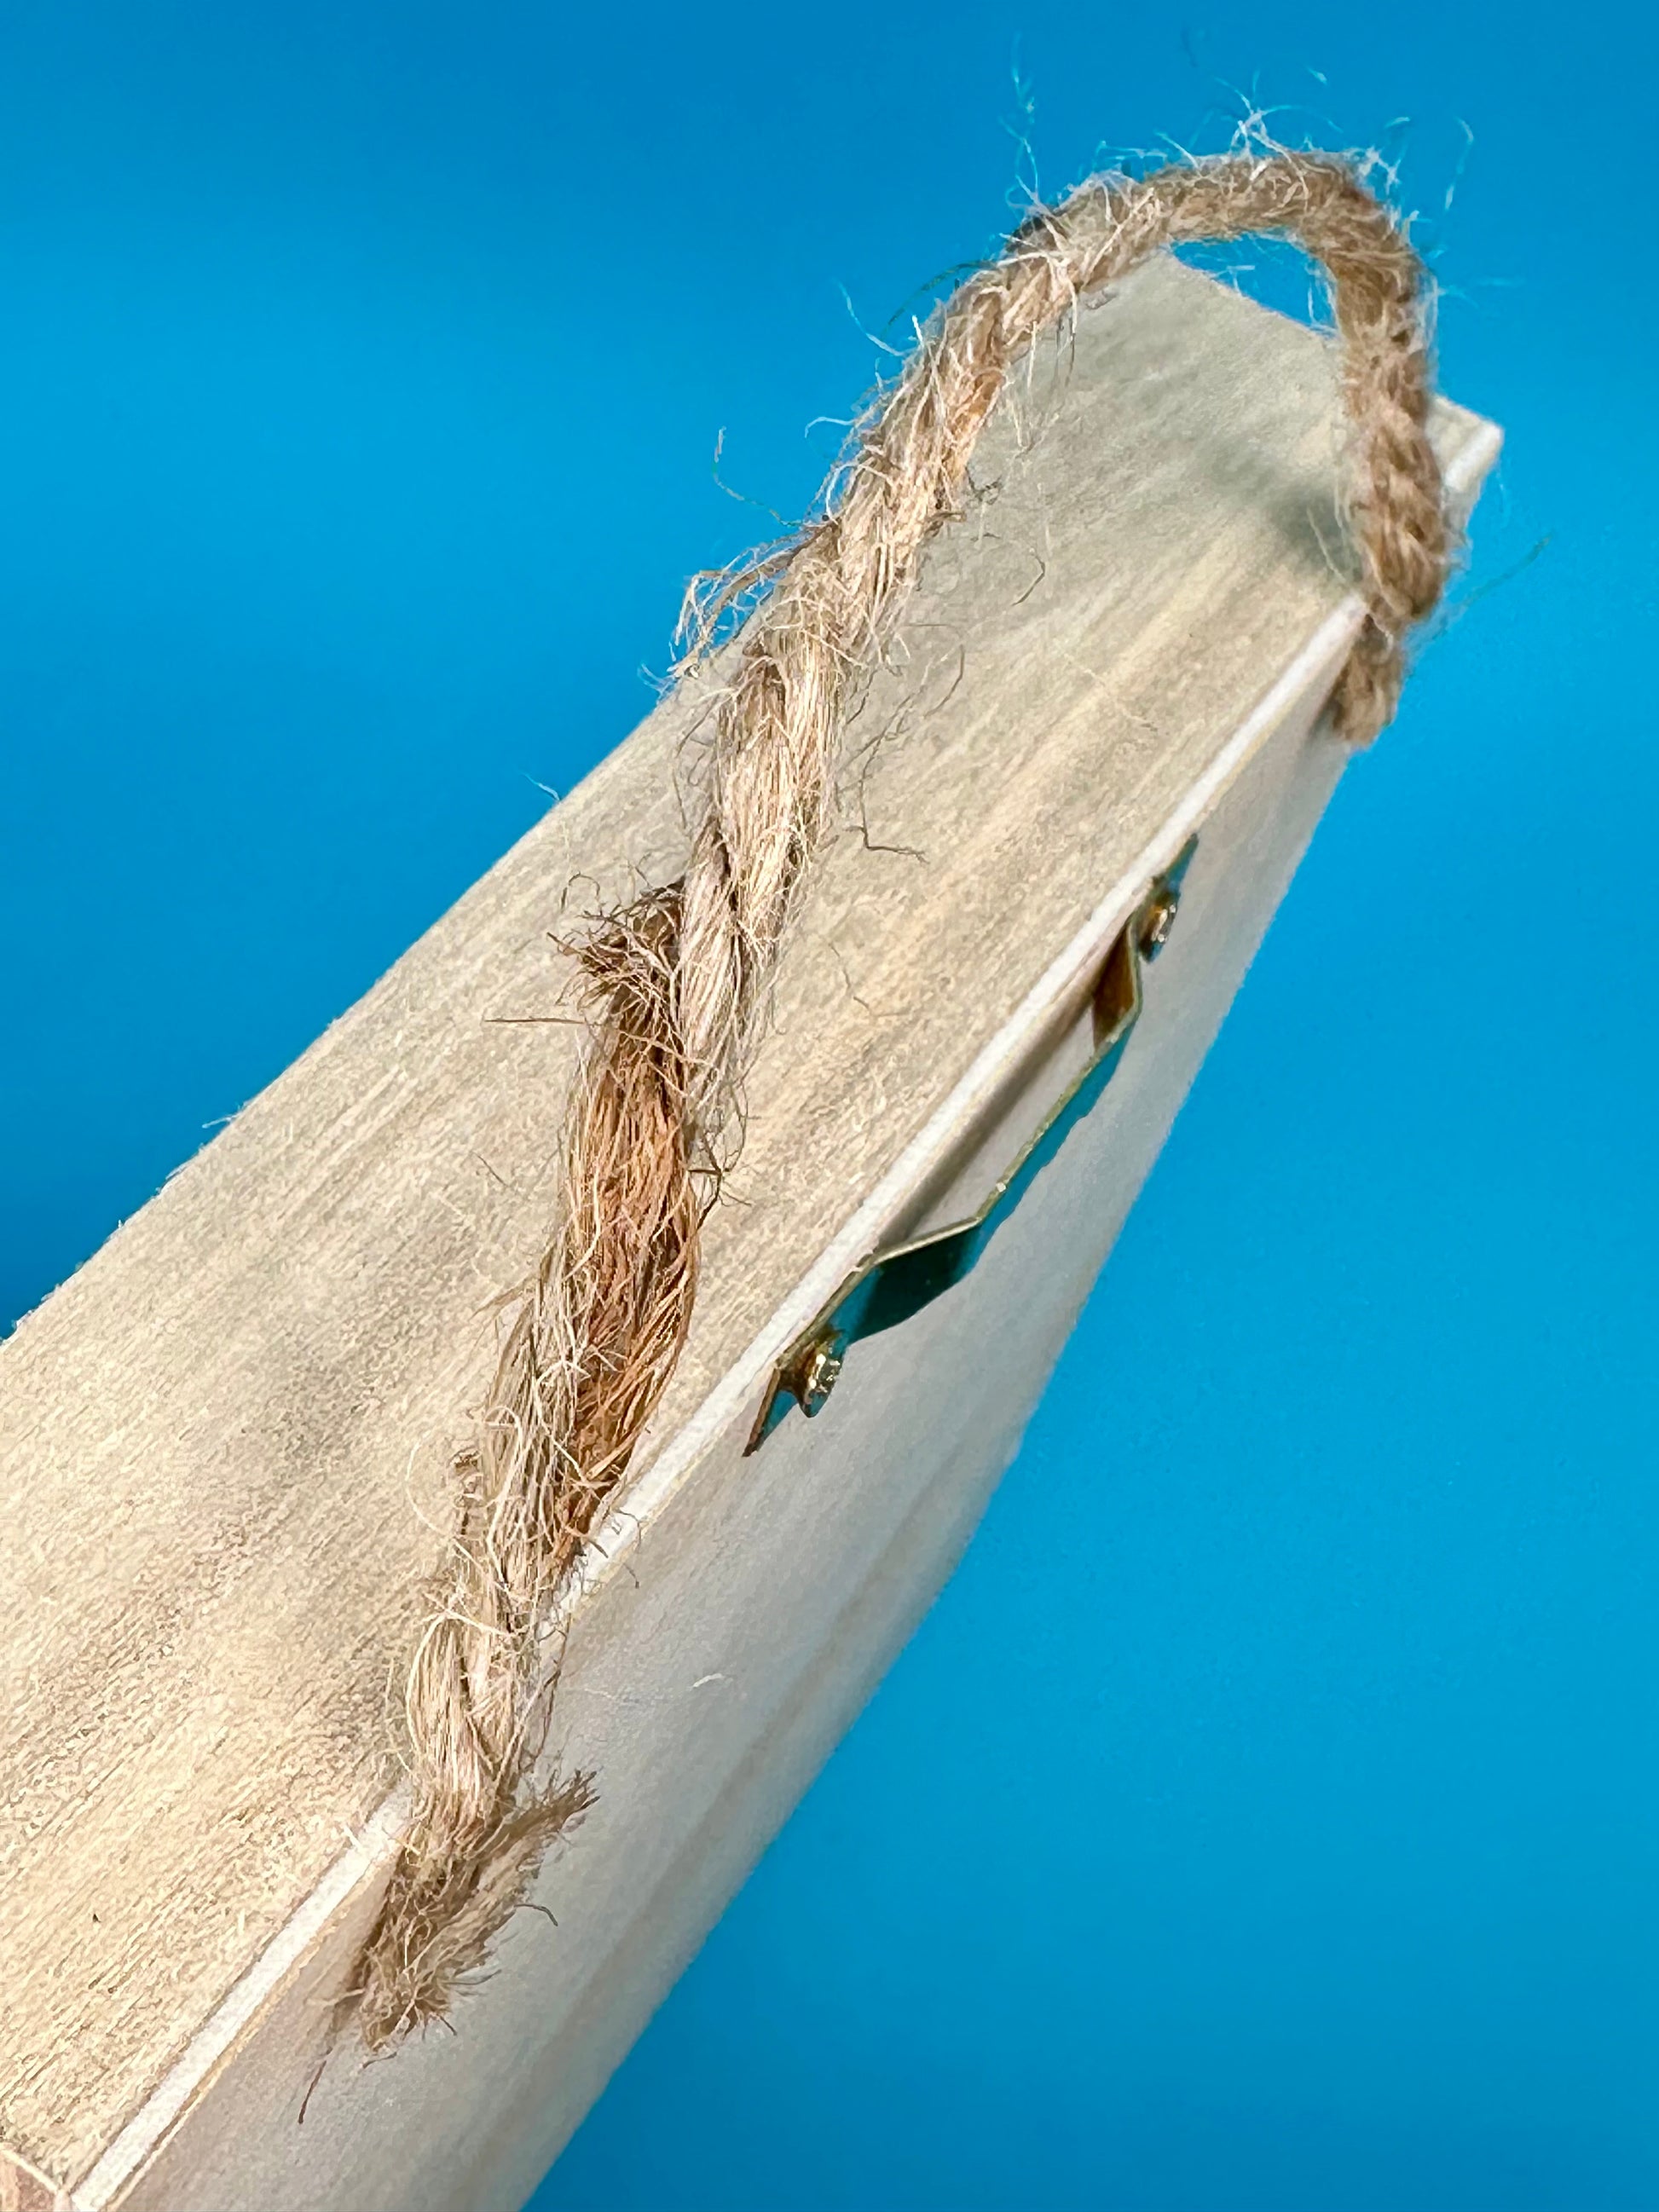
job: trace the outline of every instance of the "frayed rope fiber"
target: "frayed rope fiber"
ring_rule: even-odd
[[[1425,431],[1431,388],[1424,270],[1401,220],[1370,191],[1355,163],[1328,155],[1274,150],[1171,164],[1140,179],[1101,176],[1024,219],[1003,251],[936,310],[897,378],[864,412],[814,519],[788,546],[746,565],[694,607],[694,653],[729,610],[756,601],[719,702],[685,875],[596,922],[578,946],[592,1035],[568,1113],[560,1218],[532,1278],[516,1297],[472,1449],[463,1456],[453,1562],[411,1666],[406,1698],[414,1809],[349,1998],[371,2049],[438,2018],[528,1889],[544,1848],[592,1802],[587,1776],[538,1787],[533,1776],[556,1671],[556,1607],[673,1370],[693,1310],[701,1224],[734,1149],[742,1085],[764,1015],[769,983],[810,861],[832,827],[834,774],[841,732],[933,532],[957,514],[975,443],[1021,355],[1089,297],[1170,245],[1281,233],[1323,265],[1333,295],[1347,428],[1346,495],[1367,617],[1335,691],[1335,720],[1350,742],[1368,743],[1396,708],[1407,634],[1439,601],[1451,552],[1440,473]]]

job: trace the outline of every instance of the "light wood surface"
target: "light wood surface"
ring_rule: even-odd
[[[812,1425],[794,1415],[752,1459],[743,1455],[754,1390],[643,1515],[645,1528],[578,1611],[561,1690],[558,1749],[601,1773],[600,1804],[538,1881],[535,1898],[558,1922],[521,1915],[498,1948],[493,1979],[462,2014],[459,2039],[438,2037],[365,2075],[337,2057],[316,2084],[301,2130],[293,2114],[324,2048],[323,1996],[337,1984],[374,1884],[319,1936],[303,1969],[259,2016],[127,2193],[93,2200],[143,2212],[510,2212],[521,2203],[932,1598],[970,1534],[1343,762],[1328,735],[1308,736],[1314,700],[1304,698],[1206,820],[1175,938],[1150,977],[1146,1009],[1114,1083],[962,1285],[895,1333],[855,1346],[831,1403]],[[974,1203],[1082,1054],[1087,1023],[1068,1023],[982,1126],[957,1122],[964,1154],[927,1211],[949,1216]],[[1032,1528],[1063,1572],[1065,1533]]]
[[[548,1952],[514,1930],[496,1996],[462,2017],[475,2054],[446,2077],[439,2040],[371,2074],[352,2121],[349,2069],[329,2069],[295,2165],[290,2078],[368,1888],[322,1910],[317,1887],[386,1795],[386,1708],[441,1541],[447,1460],[490,1357],[489,1299],[526,1268],[545,1231],[571,1031],[490,1018],[557,1013],[564,963],[548,937],[573,880],[584,904],[674,872],[683,842],[675,750],[706,709],[695,690],[660,709],[0,1350],[0,1480],[12,1536],[1,1563],[0,2137],[89,2207],[508,2205],[638,2026],[619,1990],[658,1990],[848,1717],[995,1474],[1188,1076],[1175,1066],[1147,1091],[1151,1149],[1121,1166],[994,1399],[974,1416],[987,1449],[933,1497],[939,1430],[884,1431],[883,1459],[915,1473],[914,1541],[899,1501],[866,1532],[796,1526],[787,1471],[807,1444],[783,1433],[744,1469],[726,1463],[756,1344],[797,1316],[864,1205],[903,1209],[938,1158],[958,1157],[1066,997],[1060,967],[1179,816],[1313,711],[1353,617],[1338,553],[1331,362],[1322,342],[1170,264],[1147,270],[1040,358],[985,442],[975,507],[934,547],[901,641],[859,724],[847,803],[868,827],[828,855],[780,983],[777,1025],[756,1073],[744,1168],[713,1224],[696,1329],[632,1507],[659,1574],[603,1579],[576,1620],[561,1723],[600,1770],[602,1806],[549,1881],[611,1869]],[[1237,817],[1239,909],[1176,1029],[1194,1065],[1311,817],[1297,812],[1319,779],[1279,768],[1285,799]],[[567,2093],[507,2073],[523,2109],[492,2173],[463,2121],[478,2053],[515,2002],[547,2015]],[[694,1686],[724,1621],[749,1650],[823,1648],[829,1689],[792,1717],[785,1667],[769,1713],[710,1723]],[[229,2039],[220,2008],[288,1929],[295,1959]],[[466,2197],[410,2116],[442,2108],[471,2146]],[[1442,447],[1472,480],[1494,446],[1485,425],[1445,410]],[[362,2112],[399,2113],[410,2171]],[[794,1625],[758,1599],[789,1591]],[[383,2191],[362,2159],[382,2142]]]

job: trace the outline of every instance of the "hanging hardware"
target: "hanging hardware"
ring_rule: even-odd
[[[964,1278],[1042,1169],[1059,1152],[1073,1127],[1091,1111],[1115,1072],[1143,1006],[1143,972],[1169,939],[1177,913],[1182,884],[1198,842],[1192,837],[1170,867],[1155,879],[1106,956],[1092,999],[1095,1050],[1089,1062],[973,1216],[877,1252],[852,1271],[827,1305],[776,1363],[745,1450],[757,1451],[796,1403],[809,1419],[822,1410],[842,1374],[851,1346],[908,1320]]]

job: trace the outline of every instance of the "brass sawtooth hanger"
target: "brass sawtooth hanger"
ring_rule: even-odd
[[[1093,996],[1095,1051],[1085,1068],[972,1216],[872,1253],[848,1275],[835,1295],[777,1361],[744,1452],[756,1452],[786,1418],[793,1402],[810,1419],[821,1411],[839,1379],[850,1346],[907,1321],[967,1276],[1043,1167],[1057,1154],[1073,1128],[1092,1109],[1115,1071],[1144,1005],[1144,972],[1168,939],[1178,910],[1182,884],[1198,844],[1193,836],[1170,867],[1157,877],[1107,953]]]

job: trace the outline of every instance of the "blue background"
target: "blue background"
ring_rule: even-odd
[[[1400,724],[1349,778],[966,1566],[537,2199],[541,2212],[1115,2207],[1115,2212],[1614,2212],[1659,2202],[1659,1516],[1654,1480],[1654,135],[1655,33],[1646,9],[1070,9],[1012,0],[811,12],[270,1],[259,7],[10,3],[0,36],[3,1110],[0,1310],[23,1311],[305,1043],[642,712],[686,574],[769,529],[711,475],[791,515],[807,504],[842,416],[874,369],[868,338],[929,276],[990,246],[1032,171],[1050,193],[1121,149],[1218,145],[1253,100],[1283,136],[1389,146],[1437,257],[1445,383],[1510,432],[1458,618],[1426,650]],[[1058,1500],[1072,1557],[1039,1578],[1019,1532],[1038,1497]]]

